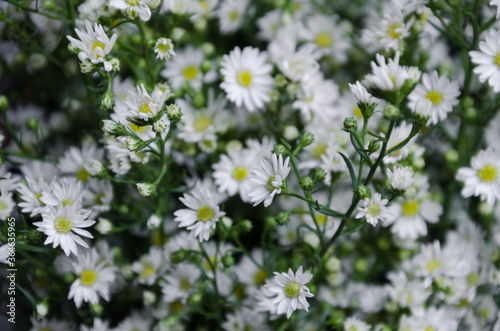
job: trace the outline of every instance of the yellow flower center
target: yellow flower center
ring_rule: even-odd
[[[97,194],[94,200],[94,203],[97,205],[103,205],[103,203],[102,198],[106,195],[102,192],[101,192]]]
[[[353,325],[354,326],[350,326],[348,329],[348,331],[358,331],[358,328],[357,327]]]
[[[315,42],[320,48],[324,48],[329,47],[332,45],[332,40],[331,35],[327,32],[321,32],[317,34],[315,38]]]
[[[204,116],[197,119],[194,125],[195,130],[198,132],[204,132],[206,131],[208,127],[212,125],[212,120],[208,117]]]
[[[162,53],[166,53],[170,51],[171,49],[171,44],[166,42],[164,43],[160,43],[157,48],[158,48],[158,50]]]
[[[237,80],[240,85],[244,87],[249,87],[251,84],[252,80],[252,76],[249,70],[240,70],[237,75]]]
[[[480,279],[480,278],[479,274],[475,273],[472,273],[467,276],[467,282],[468,286],[472,286],[471,287],[475,286],[479,283]]]
[[[129,5],[133,6],[137,6],[138,5],[140,0],[128,0],[126,1],[130,4]]]
[[[295,241],[296,237],[296,232],[292,231],[288,231],[290,232],[287,232],[286,236],[288,241],[291,242]]]
[[[205,261],[205,269],[213,272],[215,267],[216,268],[217,268],[219,263],[216,258],[215,256],[211,256],[213,257],[209,257],[209,261]],[[213,266],[214,268],[211,267]]]
[[[70,198],[66,198],[62,200],[62,204],[64,208],[65,207],[69,205],[71,205],[75,202]]]
[[[432,274],[435,270],[441,266],[440,262],[435,259],[433,259],[427,263],[426,267],[428,271],[428,272]]]
[[[203,12],[205,13],[209,13],[210,9],[208,4],[207,1],[199,1],[199,5]]]
[[[324,226],[326,222],[326,217],[327,219],[326,215],[318,213],[316,213],[316,220],[318,224],[318,225],[323,226]]]
[[[406,216],[410,217],[414,216],[418,213],[419,209],[419,204],[417,200],[413,199],[412,200],[408,200],[403,203],[402,208],[403,215]]]
[[[485,319],[489,319],[490,315],[490,311],[489,309],[485,307],[486,308],[481,309],[480,312],[481,317],[483,317]]]
[[[482,182],[491,182],[495,180],[497,175],[497,171],[495,167],[491,165],[487,164],[489,165],[486,165],[478,171],[478,176]]]
[[[91,175],[86,171],[84,167],[82,167],[77,173],[76,178],[77,176],[77,179],[83,182],[87,182],[88,179]]]
[[[235,21],[239,19],[240,15],[240,13],[236,10],[232,10],[229,14],[229,19],[234,22]]]
[[[6,209],[7,209],[7,205],[3,202],[0,202],[0,211],[2,211]]]
[[[387,33],[391,39],[398,39],[401,35],[401,33],[397,31],[395,31],[401,27],[402,26],[398,23],[394,23],[389,26]]]
[[[198,74],[198,69],[193,65],[188,65],[190,66],[186,66],[183,71],[183,74],[187,81],[190,81],[194,79]]]
[[[263,270],[259,269],[254,276],[254,280],[256,285],[259,285],[264,283],[267,277],[266,273]]]
[[[149,278],[156,270],[155,269],[150,263],[146,263],[140,274],[140,278],[145,279]]]
[[[189,279],[186,277],[180,281],[180,289],[185,292],[187,292],[191,289],[191,285]]]
[[[356,105],[353,111],[353,115],[358,118],[361,119],[363,118],[363,115],[359,106]]]
[[[40,192],[36,194],[35,197],[41,206],[45,206],[45,204],[39,199],[42,197],[42,193]]]
[[[105,44],[103,42],[99,41],[95,41],[92,45],[91,49],[91,53],[95,52],[98,47],[102,49],[103,53],[105,49]],[[96,54],[96,58],[100,58],[101,57],[98,53],[94,53]]]
[[[285,286],[285,292],[289,298],[294,298],[298,296],[300,292],[300,285],[298,282],[294,281],[289,281]]]
[[[183,308],[184,306],[180,300],[176,300],[170,304],[170,308],[171,312],[175,313],[179,313]]]
[[[61,217],[57,217],[54,221],[54,225],[55,229],[58,233],[65,233],[69,232],[72,228],[72,223],[69,219],[68,217],[64,216],[59,216]]]
[[[145,126],[139,126],[131,122],[130,121],[130,125],[131,129],[135,132],[139,132],[140,133],[146,131],[147,127]],[[142,112],[142,107],[141,110]]]
[[[233,176],[237,181],[241,181],[247,178],[248,174],[248,172],[247,168],[239,166],[235,168],[233,172]]]
[[[268,186],[269,191],[274,191],[275,187],[273,186],[272,182],[275,181],[275,176],[273,175],[271,176],[270,176],[266,184],[267,188]]]
[[[381,212],[381,208],[379,204],[375,202],[374,202],[370,204],[367,209],[367,214],[373,217],[377,217],[380,213]]]
[[[53,329],[46,327],[39,329],[39,331],[53,331]]]
[[[424,330],[425,331],[436,331],[436,329],[430,326],[426,326]]]
[[[233,295],[239,300],[243,300],[247,297],[245,293],[246,286],[243,284],[238,284],[233,292]]]
[[[441,93],[435,90],[431,90],[426,96],[433,104],[435,106],[439,105],[441,103],[443,96]]]
[[[500,51],[499,51],[496,56],[495,59],[495,64],[500,67]]]
[[[321,156],[325,153],[328,146],[327,144],[323,142],[318,142],[320,143],[317,143],[312,152],[313,156],[318,160],[321,160]]]
[[[143,103],[140,108],[139,112],[146,114],[148,113],[152,113],[150,107],[148,103]]]
[[[198,220],[203,221],[201,222],[206,222],[210,220],[215,216],[215,212],[207,205],[205,205],[200,208],[198,212]]]
[[[86,286],[90,286],[94,284],[96,282],[97,278],[95,271],[91,270],[83,270],[83,271],[80,276],[80,280],[82,285]]]

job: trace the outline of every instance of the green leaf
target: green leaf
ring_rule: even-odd
[[[371,160],[370,160],[366,154],[366,152],[369,150],[360,147],[358,143],[354,137],[352,133],[350,137],[353,146],[361,157],[367,162],[367,164],[371,166],[372,164]]]
[[[26,297],[31,303],[33,306],[33,308],[35,316],[38,314],[37,311],[37,305],[35,300],[31,294],[18,283],[16,281],[16,289],[19,289]]]
[[[352,164],[348,158],[341,152],[337,152],[341,155],[345,162],[347,166],[351,177],[353,190],[354,189],[357,187],[357,180]]]
[[[342,231],[342,234],[348,234],[356,232],[365,224],[366,224],[366,219],[363,219],[358,223],[352,226],[347,228]]]

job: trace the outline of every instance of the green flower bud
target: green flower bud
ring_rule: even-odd
[[[112,66],[112,71],[116,72],[120,71],[121,63],[119,59],[115,58],[111,58],[109,61]]]
[[[140,194],[145,197],[148,197],[155,193],[156,189],[156,185],[151,183],[138,183],[137,186],[137,188]]]
[[[281,226],[287,225],[290,220],[289,216],[289,212],[281,212],[276,218],[276,223]]]
[[[7,97],[4,95],[0,95],[0,110],[3,111],[7,110],[9,106],[9,103]]]
[[[457,150],[453,149],[449,149],[445,154],[444,156],[446,161],[450,164],[454,164],[454,163],[458,162],[459,158],[459,154],[458,154]]]
[[[187,255],[185,250],[181,249],[180,250],[170,253],[170,259],[173,264],[176,264],[182,262],[186,259]]]
[[[205,59],[202,61],[201,68],[204,74],[211,70],[213,64],[211,63],[213,62],[207,59]]]
[[[31,130],[36,133],[38,130],[39,122],[38,124],[38,119],[37,119],[34,117],[29,117],[26,121],[25,123],[27,127]]]
[[[357,122],[355,118],[353,117],[347,117],[344,121],[344,128],[349,131],[353,130],[354,131],[358,130],[357,129]]]
[[[275,85],[279,88],[281,88],[287,85],[288,84],[288,80],[287,79],[284,75],[280,74],[278,74],[275,78]]]
[[[400,116],[400,112],[399,108],[391,104],[388,104],[384,109],[384,117],[385,117],[390,120],[392,120],[397,118]]]
[[[206,42],[202,44],[201,48],[205,55],[209,57],[213,55],[214,54],[216,50],[214,45],[212,43]]]
[[[109,110],[113,107],[114,99],[113,95],[109,89],[106,93],[104,93],[99,101],[99,105],[101,109],[105,110]]]
[[[315,138],[313,134],[307,131],[305,131],[301,136],[299,142],[299,144],[303,147],[311,145],[314,142]]]
[[[227,254],[222,257],[222,263],[225,268],[229,268],[234,265],[235,262],[233,256]]]
[[[363,185],[361,185],[356,188],[356,192],[361,199],[370,198],[371,198],[371,190],[367,187]]]
[[[376,140],[371,140],[373,141],[370,141],[368,148],[370,154],[371,154],[377,151],[380,147],[380,141]]]
[[[206,100],[203,94],[199,93],[196,93],[193,98],[193,105],[198,108],[204,107],[206,103]]]
[[[78,54],[80,51],[80,49],[72,43],[69,43],[68,46],[68,51],[73,54]]]
[[[95,315],[101,315],[103,311],[103,307],[102,305],[98,303],[99,304],[94,304],[90,303],[89,305],[92,312],[94,312]]]
[[[136,137],[132,136],[128,136],[125,140],[125,144],[127,148],[129,150],[134,152],[142,150],[146,145],[146,143],[142,140]]]
[[[179,122],[182,116],[181,108],[174,104],[170,104],[170,105],[166,107],[167,116],[171,122],[175,123]]]
[[[274,146],[273,153],[277,154],[278,155],[286,155],[288,152],[285,146],[281,145],[282,144],[278,144]]]
[[[280,93],[276,90],[274,89],[269,92],[269,96],[271,97],[271,101],[275,102],[279,100],[280,96]]]
[[[313,174],[313,178],[315,178],[315,181],[318,182],[323,182],[326,178],[327,174],[324,169],[319,168],[321,169],[315,169]]]
[[[354,266],[355,270],[360,273],[363,273],[367,271],[369,267],[369,265],[365,258],[359,258],[355,261]]]
[[[67,284],[72,283],[75,281],[76,277],[72,272],[65,272],[67,273],[63,274],[63,278],[64,282],[69,283]]]
[[[247,233],[251,231],[253,227],[253,223],[249,220],[247,219],[245,220],[244,220],[238,224],[238,230],[242,232],[240,233]]]
[[[190,296],[189,296],[188,300],[188,304],[193,305],[199,304],[202,300],[203,299],[203,295],[201,293],[197,292],[195,293],[194,293]]]
[[[313,188],[315,183],[313,179],[312,178],[308,176],[305,176],[301,178],[299,182],[302,189],[306,191],[311,191]]]

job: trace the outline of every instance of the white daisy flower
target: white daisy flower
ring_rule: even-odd
[[[277,314],[280,315],[286,313],[288,320],[295,309],[308,311],[309,304],[306,299],[314,296],[305,284],[309,283],[313,276],[312,274],[303,274],[302,266],[301,265],[295,274],[289,268],[288,273],[282,273],[274,272],[274,276],[275,284],[266,285],[267,289],[277,295],[277,296],[272,303],[277,304]]]
[[[198,237],[200,242],[208,240],[210,236],[211,229],[215,229],[216,225],[220,218],[225,215],[225,212],[221,212],[218,203],[218,198],[217,194],[213,188],[204,186],[198,184],[190,192],[185,194],[179,200],[190,209],[181,209],[174,212],[175,217],[174,221],[179,222],[179,227],[185,227],[189,230],[191,230],[191,237]]]
[[[330,121],[330,117],[335,114],[335,106],[339,96],[339,88],[332,80],[324,79],[323,75],[319,70],[318,72],[304,76],[301,82],[299,91],[297,95],[297,100],[293,102],[292,107],[301,111],[301,117],[307,122],[311,120],[314,116],[318,116],[319,120]]]
[[[364,85],[368,88],[377,88],[384,91],[392,91],[401,88],[408,78],[410,78],[407,68],[399,65],[399,61],[400,53],[397,51],[394,59],[388,59],[387,64],[385,57],[379,54],[376,54],[376,58],[378,65],[373,61],[371,62],[372,74],[366,75]]]
[[[305,24],[305,29],[300,29],[302,36],[306,41],[306,45],[312,45],[317,49],[320,56],[330,55],[338,62],[343,63],[347,59],[346,54],[347,51],[350,47],[350,43],[346,36],[345,27],[342,23],[338,23],[339,19],[337,16],[314,15],[307,18]]]
[[[229,150],[227,155],[224,154],[220,156],[220,161],[213,165],[213,177],[218,187],[218,193],[226,193],[230,196],[234,196],[239,191],[241,199],[245,202],[250,202],[248,195],[253,182],[250,179],[250,171],[255,165],[255,159],[250,151],[246,150],[237,151]]]
[[[114,8],[121,10],[125,12],[129,18],[134,19],[138,17],[143,21],[149,21],[151,14],[151,10],[149,6],[148,6],[151,0],[110,0],[109,5]]]
[[[26,177],[26,184],[20,183],[18,190],[20,194],[20,199],[23,201],[18,204],[22,209],[20,210],[24,213],[30,213],[31,218],[41,213],[46,205],[40,199],[44,191],[50,191],[52,184],[48,184],[41,178],[36,181],[29,177]]]
[[[47,206],[42,213],[42,221],[33,223],[37,227],[39,231],[44,233],[48,236],[43,245],[52,244],[53,248],[60,246],[68,257],[72,253],[78,257],[77,244],[88,249],[87,243],[79,236],[90,238],[94,238],[88,231],[81,229],[92,226],[96,221],[87,219],[91,212],[81,209],[77,209],[76,204],[71,204],[64,207],[60,205],[55,208],[52,206]]]
[[[403,121],[398,127],[394,128],[387,144],[387,150],[389,150],[402,142],[409,136],[412,131],[412,125]],[[385,164],[393,164],[405,158],[409,155],[411,146],[415,141],[418,137],[418,133],[402,148],[391,153],[387,155],[382,159]],[[374,157],[378,157],[379,152],[372,154]]]
[[[156,87],[151,95],[147,92],[143,84],[136,86],[137,91],[132,90],[128,91],[127,96],[125,102],[127,109],[127,116],[133,117],[145,120],[149,120],[158,114],[166,100],[168,94],[161,90]],[[120,113],[119,108],[115,112]],[[139,130],[143,127],[139,127],[138,130]]]
[[[366,217],[366,221],[370,224],[374,226],[380,221],[384,221],[390,214],[389,210],[386,206],[389,200],[385,199],[382,199],[381,194],[376,191],[372,196],[372,198],[365,198],[358,207],[358,213],[355,218],[359,219],[365,217]]]
[[[473,72],[479,76],[479,82],[484,83],[487,79],[490,86],[492,86],[495,93],[500,92],[500,31],[493,29],[491,29],[484,34],[486,34],[485,41],[481,41],[479,45],[480,51],[470,51],[471,61],[477,65]]]
[[[170,59],[171,56],[175,56],[174,47],[174,46],[171,39],[165,38],[159,38],[156,42],[155,44],[154,51],[157,55],[157,58],[162,59],[160,60]]]
[[[112,331],[113,329],[109,326],[109,322],[108,321],[104,321],[97,317],[93,319],[93,323],[92,327],[82,325],[81,327],[81,331]]]
[[[249,257],[245,255],[242,258],[240,262],[235,266],[234,271],[238,278],[239,282],[249,286],[257,287],[262,285],[266,280],[267,276],[266,272],[258,267]],[[262,266],[263,260],[263,253],[261,249],[255,248],[257,249],[252,250],[251,255],[254,260]]]
[[[63,207],[75,204],[77,209],[81,208],[83,196],[85,192],[82,188],[80,180],[78,182],[73,178],[64,178],[59,181],[52,184],[49,190],[43,192],[39,200],[46,205],[50,206],[54,206],[62,205]]]
[[[392,188],[398,190],[406,190],[412,185],[413,181],[413,172],[407,167],[400,167],[396,166],[393,170],[387,169],[387,176],[391,183]]]
[[[374,17],[368,25],[368,27],[362,32],[361,42],[367,47],[369,51],[373,52],[383,47],[388,51],[392,49],[399,50],[402,43],[403,39],[409,36],[409,25],[404,22],[404,17],[402,10],[396,6],[388,5],[384,11],[382,17]]]
[[[273,10],[266,12],[262,17],[258,18],[256,24],[259,30],[257,35],[261,40],[269,42],[274,39],[279,28],[283,24],[281,21],[282,13],[281,9],[278,8]]]
[[[175,57],[170,61],[166,62],[165,69],[161,71],[161,76],[167,78],[173,89],[180,89],[185,82],[198,91],[201,87],[203,76],[201,65],[204,59],[204,54],[202,50],[188,45],[187,47],[177,52]]]
[[[458,170],[456,178],[460,181],[464,182],[464,187],[461,192],[462,196],[466,198],[473,196],[478,196],[483,201],[487,201],[490,205],[494,205],[495,201],[500,198],[500,158],[491,147],[486,150],[482,150],[475,156],[471,160],[471,167],[463,167]]]
[[[344,321],[344,330],[351,331],[369,331],[371,328],[371,326],[355,317],[351,317]]]
[[[272,70],[272,65],[266,62],[267,58],[266,54],[259,52],[258,48],[247,47],[242,50],[237,46],[229,55],[224,55],[221,64],[221,69],[220,71],[223,76],[224,80],[220,85],[226,93],[229,100],[233,102],[239,107],[243,105],[251,112],[264,106],[264,103],[270,101],[269,93],[272,87],[274,81],[270,74]]]
[[[165,276],[166,283],[162,283],[162,292],[164,296],[164,300],[167,302],[171,302],[179,300],[186,305],[188,296],[197,290],[196,283],[201,274],[200,269],[188,263],[180,263],[175,265],[173,270],[170,271],[170,274]]]
[[[248,6],[250,2],[249,0],[226,0],[221,3],[217,13],[219,19],[220,29],[221,33],[228,34],[234,32],[240,28],[244,21],[245,15]]]
[[[355,98],[358,103],[371,104],[378,103],[380,99],[374,98],[358,80],[355,84],[349,84],[350,89]]]
[[[0,220],[6,220],[12,213],[16,205],[13,199],[12,193],[7,193],[3,194],[3,192],[0,196]]]
[[[112,185],[110,181],[102,180],[95,180],[93,179],[89,181],[83,197],[84,206],[92,210],[97,213],[108,211],[110,208],[111,203],[113,199],[113,189]]]
[[[78,180],[85,183],[92,176],[86,171],[85,166],[89,159],[93,159],[97,160],[101,162],[103,159],[103,150],[99,148],[93,143],[84,142],[80,150],[75,147],[70,147],[64,154],[62,158],[60,158],[58,166],[60,170],[64,173],[75,175]]]
[[[251,174],[250,179],[254,182],[248,194],[255,206],[263,202],[265,207],[269,206],[272,202],[275,195],[281,193],[283,182],[287,177],[291,169],[289,165],[290,158],[288,156],[284,162],[283,157],[280,153],[279,158],[274,153],[271,158],[272,162],[272,166],[267,160],[263,159],[260,160],[261,168],[255,168]]]
[[[164,257],[162,249],[158,247],[152,246],[148,254],[141,256],[140,261],[135,261],[132,265],[132,270],[137,274],[137,278],[139,283],[149,285],[153,285],[157,279],[163,276],[166,271],[166,266]]]
[[[37,160],[33,160],[23,164],[21,167],[21,171],[25,178],[29,178],[37,182],[40,179],[48,183],[54,178],[58,175],[58,170],[56,166],[52,163]]]
[[[85,62],[88,58],[92,64],[103,64],[106,71],[112,71],[112,65],[109,61],[108,56],[115,43],[117,38],[117,34],[113,34],[111,38],[106,35],[101,25],[95,23],[93,29],[90,22],[85,21],[87,32],[83,32],[75,28],[75,31],[81,40],[78,40],[70,36],[66,36],[74,45],[80,49],[78,56],[81,62]]]
[[[104,300],[109,301],[109,289],[115,278],[114,270],[112,267],[106,266],[106,261],[102,260],[95,249],[94,248],[84,253],[77,257],[77,261],[72,263],[74,273],[79,277],[72,283],[68,296],[68,300],[73,298],[77,307],[80,307],[82,302],[89,302],[93,304],[99,304],[99,297],[102,297]]]
[[[430,123],[435,124],[440,120],[446,119],[448,113],[452,111],[453,107],[459,103],[458,96],[460,95],[459,84],[455,81],[451,81],[445,76],[438,76],[437,71],[433,71],[430,75],[425,72],[422,76],[422,84],[417,85],[411,94],[408,96],[409,100],[408,106],[410,109],[414,109],[418,100],[423,99],[428,99],[432,104],[432,115],[430,119]]]

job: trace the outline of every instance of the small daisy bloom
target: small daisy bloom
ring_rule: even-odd
[[[166,262],[161,248],[152,246],[150,250],[149,254],[141,256],[140,261],[135,261],[132,265],[132,270],[137,274],[137,278],[139,283],[149,285],[153,285],[159,277],[161,277],[165,274],[166,268]]]
[[[175,55],[174,48],[174,46],[171,39],[165,38],[159,38],[156,43],[154,48],[154,52],[157,54],[157,58],[162,59],[160,60],[170,59],[170,57]]]
[[[221,3],[217,13],[219,19],[220,29],[221,33],[226,34],[232,33],[239,29],[244,21],[246,11],[249,4],[249,0],[226,0]]]
[[[94,248],[78,256],[77,261],[72,263],[74,271],[78,278],[72,283],[68,296],[68,300],[73,298],[77,307],[80,307],[82,302],[89,302],[96,305],[99,301],[99,296],[101,296],[104,300],[109,301],[109,290],[115,278],[114,268],[106,266],[106,261],[101,259],[96,250]]]
[[[269,95],[274,81],[270,74],[272,70],[272,65],[266,62],[267,58],[266,54],[260,52],[257,48],[247,47],[242,50],[237,46],[229,55],[224,55],[221,64],[221,73],[225,79],[220,85],[226,93],[229,100],[233,102],[239,107],[243,105],[251,112],[264,106],[264,103],[271,100]]]
[[[71,43],[81,50],[78,56],[81,62],[85,62],[88,58],[92,64],[103,64],[106,71],[112,71],[112,65],[108,60],[107,56],[110,52],[114,45],[118,36],[114,33],[111,38],[106,35],[101,25],[95,23],[93,29],[90,21],[85,21],[87,32],[83,32],[75,28],[75,31],[80,39],[80,41],[70,36],[67,36]]]
[[[369,325],[355,317],[349,317],[344,323],[344,330],[351,331],[368,331],[372,328]]]
[[[391,183],[392,188],[398,190],[406,190],[412,185],[413,181],[413,172],[407,167],[395,167],[393,170],[387,169],[387,176]]]
[[[177,52],[175,57],[173,58],[165,64],[165,69],[161,71],[161,76],[167,78],[173,89],[180,89],[185,82],[196,90],[200,90],[202,84],[203,76],[201,65],[204,59],[204,54],[201,49],[197,49],[191,46],[187,46],[187,47]]]
[[[138,118],[144,120],[148,120],[156,116],[161,109],[168,95],[165,91],[155,88],[151,95],[148,93],[143,84],[136,86],[136,91],[132,90],[128,91],[127,96],[125,102],[127,109],[127,115],[133,117]],[[132,128],[140,131],[140,127],[132,123]]]
[[[30,216],[33,217],[40,214],[45,207],[45,203],[40,200],[44,191],[50,191],[52,184],[48,184],[41,178],[35,180],[30,177],[26,177],[26,183],[20,183],[18,190],[20,196],[21,202],[18,203],[18,206],[22,208],[22,213],[31,213]]]
[[[358,103],[362,103],[370,105],[371,104],[380,102],[379,101],[379,100],[371,95],[362,84],[358,81],[354,84],[349,84],[350,89],[355,98]]]
[[[190,294],[196,291],[196,283],[201,274],[200,269],[186,262],[176,265],[169,275],[165,276],[166,283],[162,283],[162,292],[164,296],[164,300],[167,302],[171,302],[179,300],[185,305]]]
[[[380,193],[377,192],[373,194],[372,198],[366,198],[362,201],[361,206],[358,206],[358,213],[355,218],[359,219],[365,217],[367,222],[375,227],[379,221],[384,221],[390,214],[389,210],[386,206],[389,200],[382,198]]]
[[[79,208],[81,207],[83,196],[85,192],[82,190],[80,181],[77,182],[74,178],[64,178],[59,181],[52,184],[49,191],[44,191],[39,199],[46,205],[55,206],[62,205],[63,207],[75,204]]]
[[[309,311],[308,310],[309,305],[305,298],[310,298],[314,296],[305,284],[309,283],[313,276],[312,274],[303,274],[303,269],[301,265],[294,276],[292,269],[288,269],[288,273],[282,273],[274,272],[275,277],[274,278],[275,284],[266,285],[268,290],[277,295],[277,296],[272,303],[277,304],[277,314],[280,315],[286,313],[288,320],[296,309]]]
[[[409,34],[409,26],[404,21],[405,16],[401,10],[401,9],[396,6],[387,6],[383,13],[383,17],[374,16],[366,29],[362,32],[361,42],[372,52],[384,47],[386,51],[393,49],[398,50],[403,41]]]
[[[76,256],[78,256],[77,244],[88,249],[87,243],[79,236],[90,238],[94,238],[88,231],[81,229],[92,226],[96,221],[86,219],[90,215],[91,211],[77,209],[76,203],[64,207],[60,205],[55,208],[52,206],[47,206],[42,213],[42,221],[33,223],[37,227],[39,231],[44,233],[49,237],[45,240],[44,245],[52,243],[54,248],[60,245],[67,257],[72,253]]]
[[[458,170],[457,176],[457,180],[464,182],[464,187],[461,192],[462,196],[466,198],[473,196],[479,196],[482,201],[487,201],[490,205],[494,205],[495,201],[500,198],[500,158],[491,147],[486,150],[481,150],[471,161],[471,167],[463,167]]]
[[[110,0],[109,5],[114,8],[121,10],[125,12],[129,18],[133,19],[139,16],[142,21],[149,21],[151,14],[151,10],[149,6],[150,0]]]
[[[402,87],[406,80],[410,78],[410,75],[407,68],[399,65],[399,61],[400,53],[397,51],[394,59],[388,59],[387,64],[385,57],[379,54],[376,54],[376,59],[378,64],[372,61],[371,64],[372,70],[372,74],[367,75],[365,79],[366,80],[365,85],[368,88],[377,88],[383,91],[393,91]]]
[[[200,242],[208,240],[210,236],[211,229],[215,228],[217,223],[221,217],[225,215],[225,212],[220,211],[218,204],[218,197],[216,192],[210,187],[200,185],[196,185],[194,189],[190,193],[186,193],[180,200],[189,209],[181,209],[174,212],[175,217],[174,221],[179,222],[179,227],[186,227],[188,231],[192,229],[191,236],[198,237]]]
[[[492,87],[495,93],[500,92],[500,32],[491,28],[486,34],[485,41],[481,41],[479,45],[480,51],[470,51],[471,61],[478,66],[474,70],[475,74],[479,75],[479,80],[482,84],[487,80]]]
[[[459,86],[456,81],[451,81],[445,76],[438,76],[437,71],[434,71],[430,74],[424,73],[422,76],[422,84],[417,85],[411,94],[408,96],[409,100],[408,106],[410,109],[414,109],[418,100],[423,99],[428,99],[432,104],[432,112],[430,120],[430,123],[435,124],[440,120],[446,119],[448,113],[452,111],[453,107],[459,103],[458,98],[460,94]]]
[[[89,159],[101,161],[103,158],[104,151],[102,149],[98,148],[96,144],[92,143],[88,143],[84,142],[81,149],[74,147],[70,147],[64,154],[62,158],[60,158],[58,166],[60,170],[64,173],[68,174],[72,174],[80,181],[86,183],[91,176],[91,175],[85,168]]]
[[[281,193],[283,182],[287,177],[291,169],[289,165],[290,158],[288,156],[284,162],[281,153],[278,158],[276,154],[272,154],[272,166],[266,159],[261,159],[261,168],[255,168],[251,174],[250,179],[254,182],[248,194],[255,206],[263,202],[265,207],[269,206],[272,202],[275,195]]]

